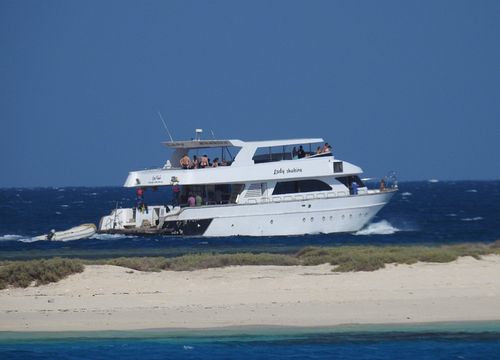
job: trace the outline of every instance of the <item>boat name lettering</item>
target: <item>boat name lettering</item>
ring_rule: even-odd
[[[286,170],[282,168],[276,169],[274,171],[274,175],[285,174],[297,173],[302,172],[302,168],[297,168],[293,167],[295,168],[287,168]]]
[[[162,183],[162,179],[161,175],[153,175],[151,179],[152,180],[147,183],[149,184],[157,184]]]

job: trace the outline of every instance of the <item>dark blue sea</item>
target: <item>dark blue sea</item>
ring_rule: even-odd
[[[84,223],[98,223],[100,217],[118,206],[133,207],[135,194],[133,190],[116,187],[14,188],[0,189],[0,260],[37,258],[58,256],[88,258],[101,258],[150,255],[173,256],[193,252],[238,252],[242,251],[292,253],[306,246],[375,245],[406,244],[453,244],[467,242],[490,243],[500,239],[500,181],[461,181],[457,182],[404,182],[399,185],[400,190],[391,201],[368,226],[355,234],[318,235],[262,238],[244,237],[218,238],[98,235],[89,239],[67,242],[31,241],[33,236],[47,233],[51,229],[61,230]],[[30,334],[0,333],[0,359],[106,359],[113,357],[124,359],[266,359],[270,358],[325,359],[500,359],[500,323],[454,324],[449,326],[399,329],[392,327],[387,328],[309,331],[293,330],[273,332],[265,329],[255,330],[250,334],[246,330],[234,331],[230,334],[207,332],[202,334],[184,333],[118,333],[50,334]],[[145,200],[150,204],[170,203],[171,195],[168,190],[146,191]]]

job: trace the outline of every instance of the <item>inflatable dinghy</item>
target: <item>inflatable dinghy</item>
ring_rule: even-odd
[[[83,224],[64,231],[56,231],[52,230],[50,233],[32,238],[32,241],[44,240],[57,241],[66,241],[77,240],[87,238],[95,234],[96,232],[96,226],[93,224]]]

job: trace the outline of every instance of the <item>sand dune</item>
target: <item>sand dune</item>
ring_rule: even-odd
[[[114,266],[87,266],[83,273],[73,275],[58,283],[23,289],[6,289],[0,291],[0,331],[126,330],[158,328],[210,328],[232,326],[270,325],[289,326],[331,326],[345,324],[419,323],[424,322],[500,320],[500,256],[491,255],[479,260],[464,258],[445,264],[420,263],[413,265],[390,266],[374,272],[334,273],[330,265],[312,266],[245,266],[182,272],[145,273]]]

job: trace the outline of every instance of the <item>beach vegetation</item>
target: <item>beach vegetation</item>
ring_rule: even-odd
[[[478,259],[487,254],[500,254],[500,240],[490,244],[465,244],[433,246],[417,246],[413,245],[401,246],[368,246],[364,245],[331,247],[306,247],[294,254],[256,253],[202,253],[188,254],[176,257],[123,257],[107,259],[86,260],[57,258],[25,261],[8,261],[0,262],[0,289],[8,287],[26,287],[32,285],[39,285],[58,281],[69,275],[83,271],[85,265],[113,265],[141,271],[156,272],[165,270],[174,271],[188,271],[211,268],[218,268],[230,266],[253,266],[260,265],[291,266],[295,265],[310,266],[324,264],[330,264],[334,272],[373,271],[384,268],[388,264],[414,264],[418,262],[444,263],[453,261],[464,256],[469,256]]]
[[[27,287],[33,284],[36,286],[58,281],[72,274],[81,272],[85,269],[82,262],[78,260],[59,258],[53,258],[47,259],[24,261],[12,261],[4,263],[0,266],[0,290],[9,287]]]

